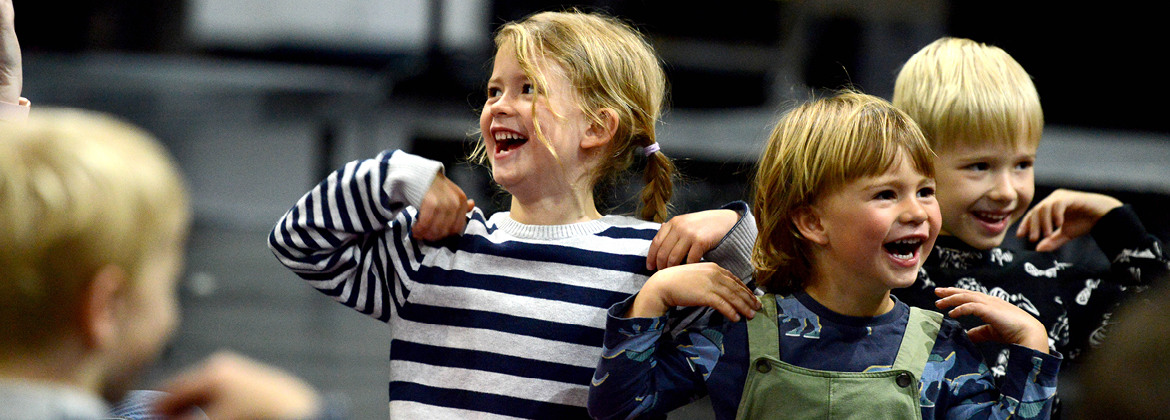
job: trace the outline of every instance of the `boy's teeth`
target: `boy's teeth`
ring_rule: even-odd
[[[994,214],[979,212],[974,213],[979,217],[985,219],[994,220],[999,221],[997,220],[1002,220],[1008,217],[1008,215],[1002,214]]]
[[[886,246],[887,251],[896,258],[904,260],[908,260],[914,257],[915,252],[922,242],[922,239],[910,238],[890,242]]]

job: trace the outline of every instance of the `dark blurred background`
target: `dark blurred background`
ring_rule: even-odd
[[[1149,228],[1165,240],[1170,236],[1165,210],[1170,202],[1170,122],[1160,101],[1170,92],[1154,59],[1164,41],[1157,15],[1146,4],[919,0],[862,1],[738,0],[726,2],[619,0],[567,3],[532,0],[148,0],[43,1],[15,0],[16,26],[25,57],[25,93],[38,106],[85,107],[120,115],[156,133],[177,158],[189,180],[197,215],[184,286],[185,323],[152,381],[221,348],[231,348],[305,376],[318,387],[350,402],[355,419],[385,418],[388,335],[384,325],[330,302],[278,265],[265,246],[266,234],[278,217],[326,173],[345,162],[396,147],[448,163],[449,175],[490,213],[504,204],[485,169],[463,162],[474,134],[492,54],[491,34],[500,24],[539,11],[576,7],[607,12],[629,20],[650,38],[666,65],[672,92],[660,139],[684,173],[674,204],[678,212],[701,210],[748,197],[746,182],[770,126],[785,108],[820,91],[850,85],[889,99],[899,65],[918,49],[942,35],[966,37],[1003,47],[1032,75],[1042,98],[1047,125],[1036,170],[1039,198],[1059,186],[1111,193],[1133,204]],[[631,211],[638,176],[616,188],[609,202],[618,213]],[[1092,252],[1092,243],[1069,247],[1073,255]]]

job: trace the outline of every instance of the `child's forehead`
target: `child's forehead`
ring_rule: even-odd
[[[1023,140],[991,139],[973,139],[966,141],[957,141],[945,146],[936,148],[935,152],[939,157],[948,158],[971,158],[978,157],[987,158],[1029,156],[1035,156],[1038,145]]]

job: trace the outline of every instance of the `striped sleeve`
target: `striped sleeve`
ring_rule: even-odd
[[[391,264],[403,253],[390,250],[404,246],[390,247],[387,241],[394,238],[411,243],[409,232],[414,212],[406,209],[421,202],[436,174],[443,169],[441,164],[399,151],[381,153],[374,159],[351,162],[334,172],[300,199],[278,222],[269,237],[268,244],[279,261],[318,290],[339,302],[384,322],[389,319],[389,310],[385,307],[392,289],[402,285],[391,285],[397,278]],[[405,244],[407,249],[419,249],[412,244]]]

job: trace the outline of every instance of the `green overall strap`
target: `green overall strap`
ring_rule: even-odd
[[[757,355],[768,355],[779,360],[779,339],[778,311],[775,296],[769,293],[760,297],[761,307],[756,316],[748,321],[748,337],[755,337],[759,339],[749,340],[749,353],[753,358]]]
[[[916,379],[920,379],[935,343],[940,327],[943,315],[937,312],[924,310],[911,306],[907,326],[892,369],[912,372]]]

